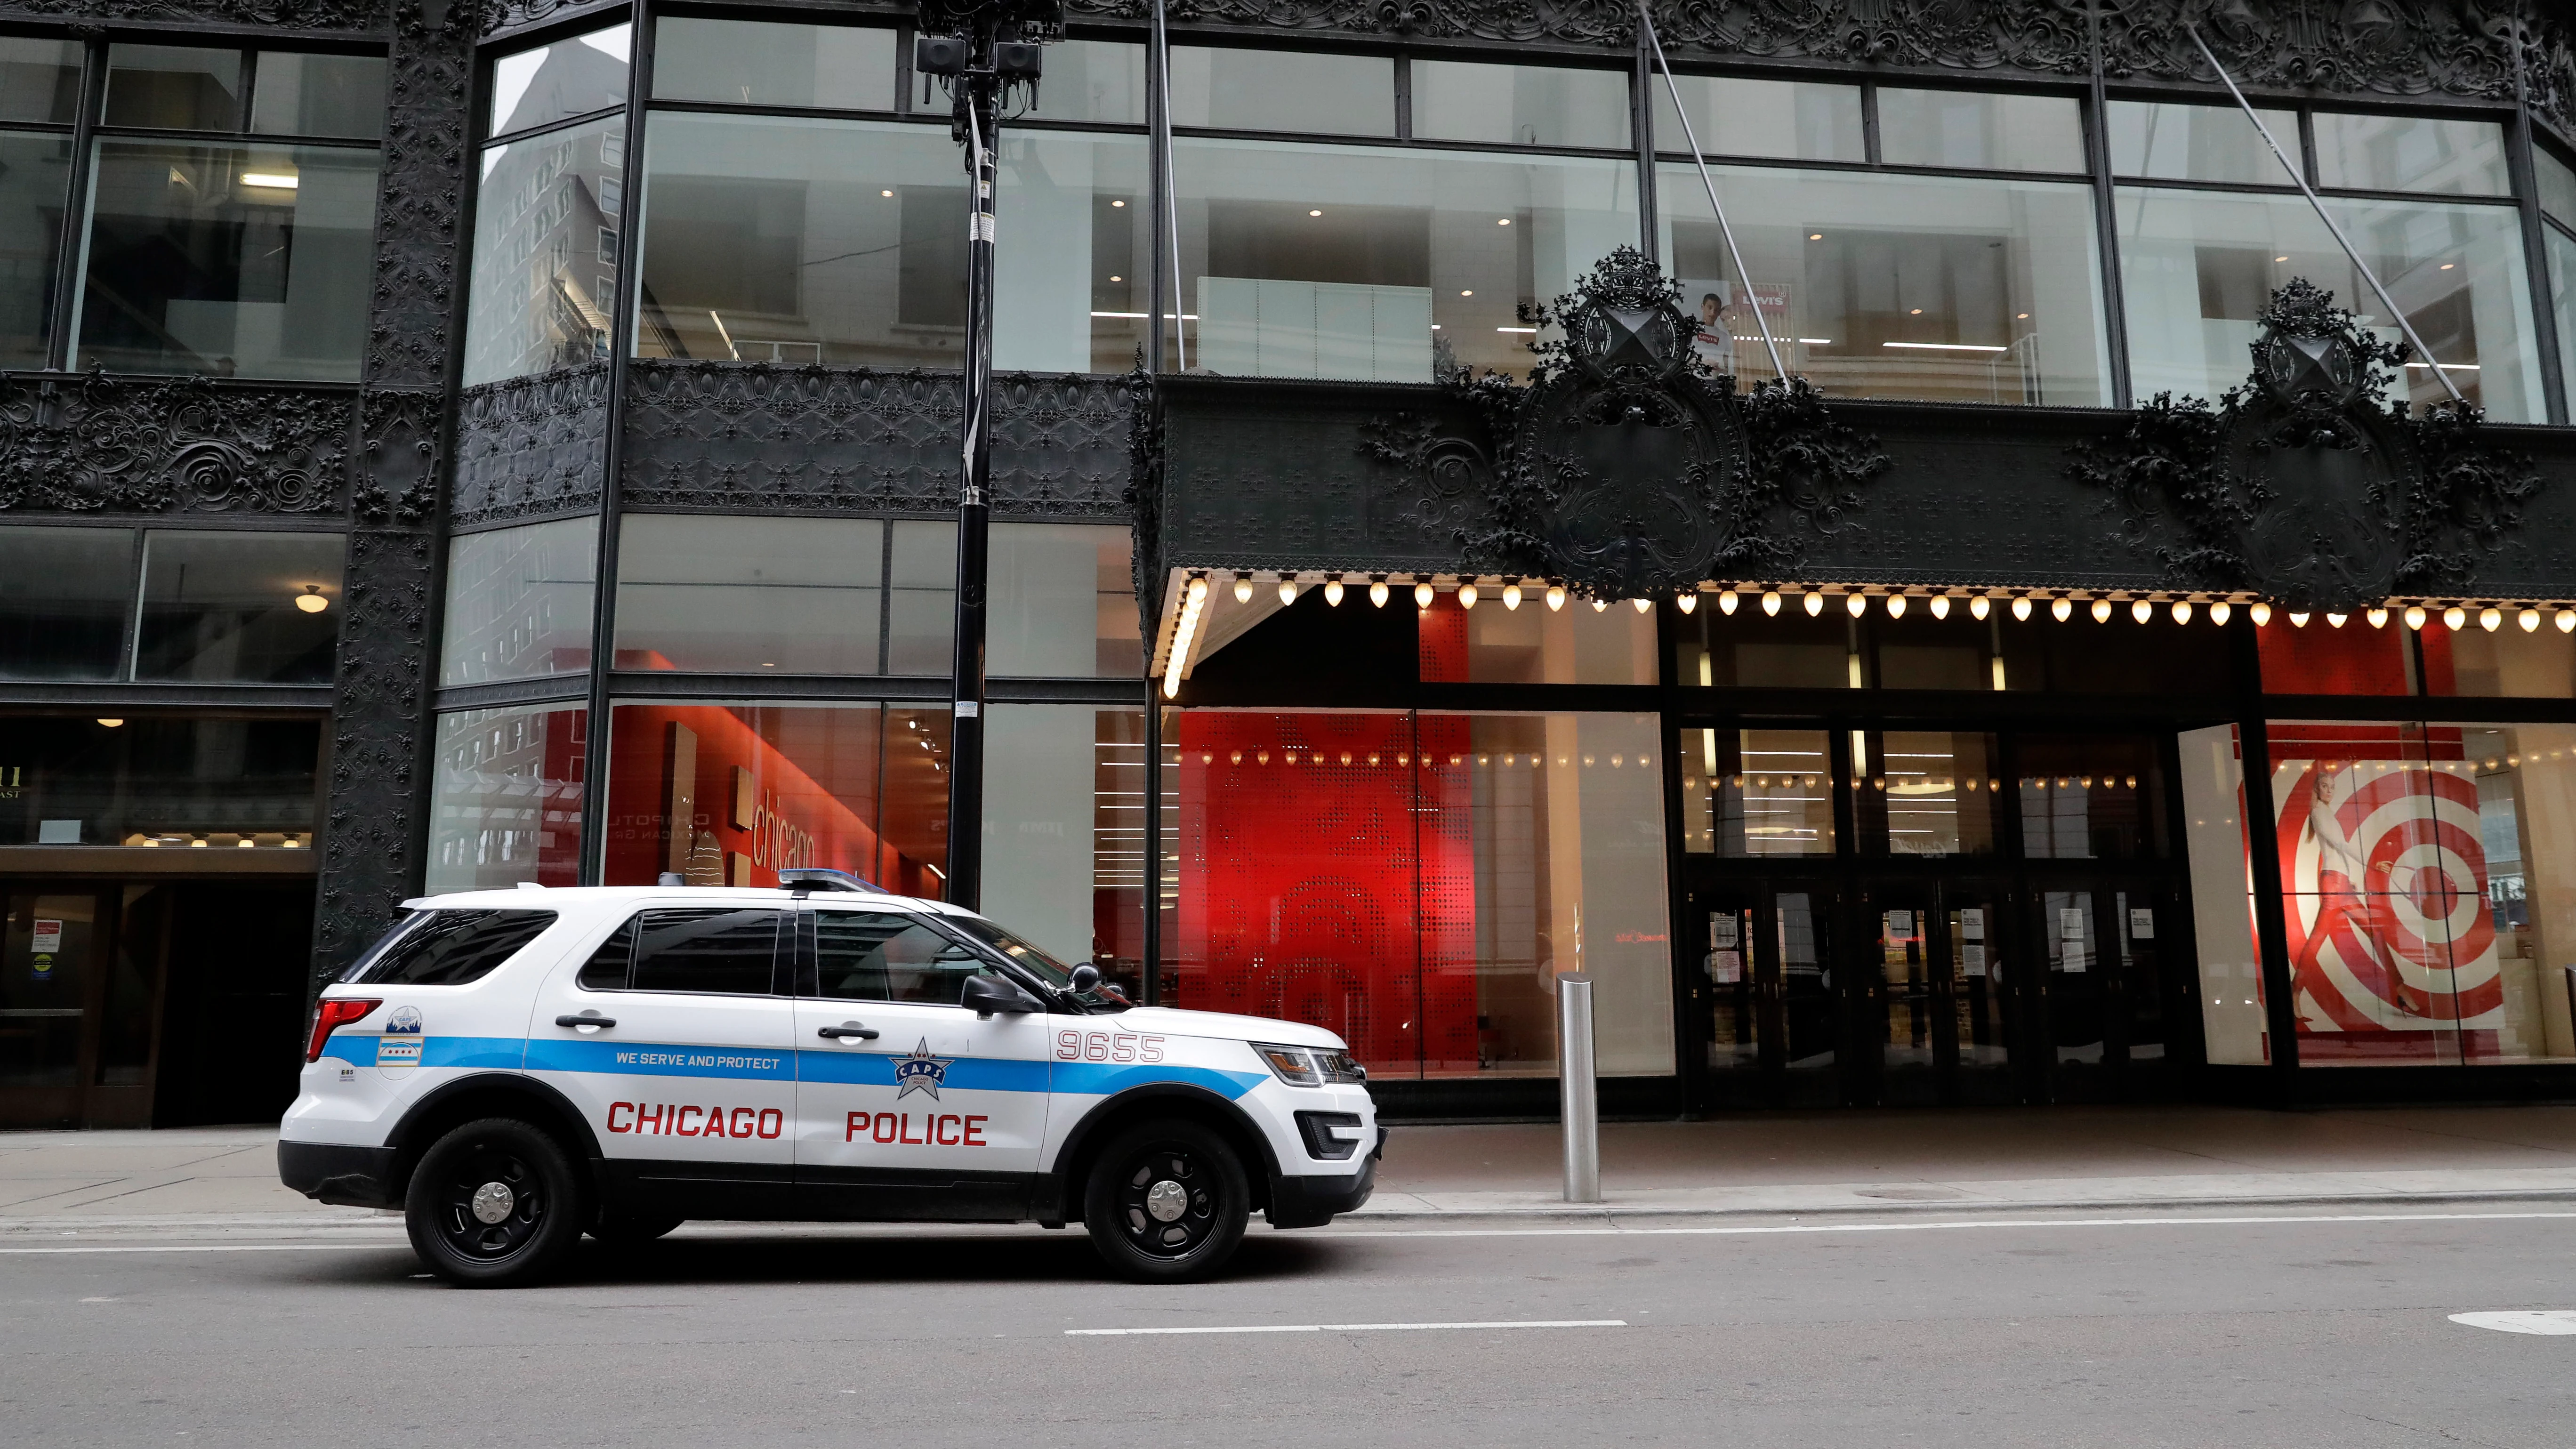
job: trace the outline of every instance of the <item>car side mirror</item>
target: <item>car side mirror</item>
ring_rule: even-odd
[[[1015,984],[999,977],[979,974],[966,979],[961,990],[961,1005],[975,1011],[980,1018],[988,1018],[998,1013],[1014,1015],[1035,1013],[1042,1009],[1040,1004]]]
[[[1070,988],[1077,993],[1086,993],[1096,988],[1101,980],[1101,974],[1095,965],[1089,962],[1083,962],[1073,967],[1070,973]]]

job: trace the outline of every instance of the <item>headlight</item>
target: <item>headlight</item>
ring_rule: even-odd
[[[1253,1049],[1281,1081],[1291,1086],[1316,1087],[1327,1083],[1342,1084],[1365,1083],[1365,1072],[1346,1049],[1317,1049],[1298,1046],[1252,1043]]]

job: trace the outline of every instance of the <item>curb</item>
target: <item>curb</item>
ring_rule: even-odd
[[[2425,1193],[2285,1194],[2107,1199],[2051,1199],[2029,1200],[1961,1199],[1930,1201],[1842,1202],[1792,1206],[1555,1205],[1520,1208],[1362,1210],[1336,1217],[1336,1225],[1456,1223],[1584,1223],[1604,1225],[1655,1219],[1719,1219],[1943,1213],[2007,1213],[2268,1207],[2379,1206],[2503,1203],[2576,1203],[2576,1189],[2531,1189]]]

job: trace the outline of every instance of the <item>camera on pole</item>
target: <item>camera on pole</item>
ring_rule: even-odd
[[[999,126],[1005,111],[1034,103],[1046,43],[1063,38],[1063,0],[920,0],[914,63],[923,75],[941,77],[953,102],[952,135],[964,149],[972,183],[967,232],[967,314],[963,382],[949,793],[949,868],[945,878],[947,899],[971,909],[980,905],[989,531],[990,411]]]

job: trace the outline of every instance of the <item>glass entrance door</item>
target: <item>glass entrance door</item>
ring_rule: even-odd
[[[1860,944],[1868,959],[1855,963],[1860,1034],[1855,1043],[1862,1059],[1854,1064],[1861,1100],[1886,1105],[1929,1105],[1943,1100],[1942,1079],[1955,1041],[1946,1017],[1951,997],[1947,945],[1935,930],[1934,889],[1927,883],[1871,887],[1862,892],[1863,928]]]
[[[108,901],[95,891],[22,889],[0,890],[6,905],[5,929],[0,929],[0,1127],[68,1126],[78,1124],[96,1034],[91,1028],[103,979],[100,959],[112,919]]]
[[[1837,895],[1826,882],[1703,879],[1687,889],[1686,948],[1691,954],[1687,993],[1700,1055],[1696,1102],[1703,1110],[1836,1105],[1846,1100],[1847,989],[1857,973],[1836,971],[1834,920]]]
[[[2015,994],[2025,973],[2007,939],[2013,912],[2007,908],[2008,892],[1973,881],[1943,885],[1937,938],[1948,952],[1951,999],[1946,1017],[1954,1044],[1952,1101],[1973,1105],[1996,1105],[2031,1100],[2029,1050],[2016,1044],[2025,1011]]]

